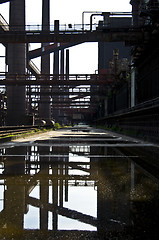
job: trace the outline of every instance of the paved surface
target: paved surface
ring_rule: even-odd
[[[80,141],[85,141],[85,137],[89,136],[89,140],[90,140],[94,141],[93,145],[104,138],[109,139],[109,144],[108,142],[109,145],[111,140],[113,144],[113,140],[123,141],[124,146],[129,143],[130,145],[129,144],[130,147],[135,145],[142,146],[152,146],[159,147],[159,145],[152,143],[145,142],[141,140],[126,136],[116,133],[101,129],[97,129],[90,127],[73,127],[71,128],[67,128],[61,129],[54,131],[49,131],[41,133],[34,134],[29,136],[24,136],[24,137],[13,140],[11,141],[14,142],[33,142],[39,140],[44,140],[55,139],[60,138],[60,142],[61,141],[63,137],[64,139],[69,138],[69,141],[74,141],[78,139],[76,138],[80,138]],[[121,142],[120,141],[120,146],[122,146]],[[110,137],[111,139],[108,138]]]
[[[93,137],[95,135],[105,136],[105,137],[110,135],[110,133],[107,132],[103,130],[91,128],[92,127],[88,127],[84,129],[79,127],[78,130],[79,131],[71,131],[74,130],[78,129],[76,128],[69,128],[61,129],[54,131],[49,131],[42,133],[38,133],[31,136],[24,136],[24,137],[13,140],[15,142],[24,142],[29,141],[44,140],[52,138],[63,137],[81,137],[91,135]],[[111,134],[112,135],[110,136],[115,136],[115,134]],[[87,131],[89,132],[84,132],[83,130]]]

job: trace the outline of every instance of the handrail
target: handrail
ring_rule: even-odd
[[[75,28],[70,30],[69,29],[65,30],[61,30],[57,33],[52,30],[47,31],[38,29],[39,25],[26,25],[27,29],[25,30],[17,30],[17,25],[13,31],[13,27],[11,31],[6,31],[10,34],[14,33],[13,34],[13,35],[16,34],[51,34],[59,35],[64,34],[76,34],[81,33],[79,34],[89,33],[90,31],[90,29],[95,32],[102,27],[104,27],[104,29],[107,29],[112,31],[116,31],[118,28],[118,32],[120,30],[134,30],[136,31],[142,29],[140,28],[145,26],[135,27],[130,24],[125,25],[118,27],[116,26],[106,25],[105,26],[104,21],[102,25],[93,24],[91,27],[91,25],[87,26],[87,29],[83,29],[85,30]],[[5,35],[7,36],[6,33]],[[20,27],[19,25],[18,27]],[[92,27],[93,25],[93,29]],[[38,28],[35,28],[36,27]]]
[[[89,31],[90,29],[90,24],[86,24],[84,25],[84,29],[82,28],[82,24],[61,24],[59,27],[59,32],[67,31],[71,32],[78,31]],[[48,25],[47,26],[49,30],[42,30],[42,25],[40,24],[26,24],[24,27],[25,31],[31,31],[50,32],[54,32],[55,27],[56,26],[52,24]],[[10,26],[7,22],[3,22],[3,18],[2,17],[2,22],[0,18],[0,24],[4,29],[9,30],[9,26],[10,28],[10,31],[20,31],[20,30],[22,26],[23,25],[18,24],[14,25],[11,25],[11,28]],[[97,24],[96,24],[93,25],[95,31],[97,29],[95,28],[99,25]],[[24,31],[23,28],[21,31]]]

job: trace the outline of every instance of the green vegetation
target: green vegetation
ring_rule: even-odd
[[[38,132],[40,130],[38,129],[34,129],[34,132]]]
[[[2,136],[0,136],[0,139],[11,138],[20,136],[25,135],[33,134],[38,132],[42,132],[45,130],[43,129],[36,129],[26,132],[16,133],[18,134],[14,133],[16,134],[10,134]]]
[[[32,130],[24,132],[15,133],[14,135],[14,133],[10,133],[9,135],[9,132],[7,136],[7,134],[2,136],[0,136],[0,140],[2,140],[2,141],[6,139],[11,140],[12,138],[16,138],[29,135],[36,133],[40,133],[48,131],[57,130],[61,128],[66,128],[70,126],[61,126],[57,121],[54,126],[55,127],[50,126],[50,127],[41,126],[40,128],[36,128]]]
[[[58,122],[57,123],[56,122],[54,126],[55,128],[56,129],[60,129],[62,127]]]

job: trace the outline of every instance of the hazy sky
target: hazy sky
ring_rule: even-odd
[[[60,24],[66,24],[70,23],[75,24],[82,24],[82,12],[87,11],[91,11],[112,12],[116,11],[119,12],[127,12],[131,11],[131,5],[129,4],[130,0],[88,0],[79,0],[81,1],[73,0],[50,0],[50,23],[53,24],[54,20],[60,20]],[[86,43],[70,48],[70,73],[94,73],[97,68],[98,52],[97,43]],[[26,0],[26,24],[41,24],[42,0]],[[0,13],[4,16],[7,21],[9,21],[9,3],[5,3],[0,5]],[[89,14],[85,14],[85,23],[89,23]],[[39,57],[33,61],[39,65]]]

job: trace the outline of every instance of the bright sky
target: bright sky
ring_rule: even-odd
[[[82,12],[87,11],[113,12],[117,11],[118,12],[131,12],[131,5],[129,4],[130,0],[82,0],[78,1],[74,0],[50,0],[50,23],[53,24],[54,20],[60,20],[61,24],[69,23],[76,24],[82,24]],[[86,43],[70,48],[70,73],[93,73],[97,70],[98,62],[98,52],[97,43]],[[41,24],[42,0],[26,0],[26,24]],[[7,21],[9,21],[9,3],[5,3],[0,5],[0,13],[4,16]],[[39,66],[39,58],[38,58],[33,61]],[[85,23],[89,23],[89,18],[85,18]],[[89,17],[89,13],[84,15]]]

